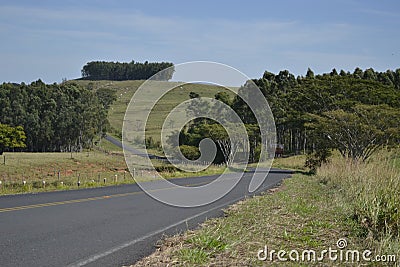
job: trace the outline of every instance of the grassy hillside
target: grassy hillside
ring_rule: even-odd
[[[187,84],[179,87],[177,83],[168,82],[171,84],[178,86],[163,96],[154,108],[147,123],[146,132],[146,137],[152,137],[155,141],[159,141],[161,138],[160,133],[162,125],[169,112],[177,105],[189,99],[189,93],[193,92],[197,93],[201,96],[213,98],[217,93],[223,91],[230,92],[228,89],[216,86],[203,84]],[[136,91],[144,81],[93,81],[79,80],[74,82],[80,85],[90,87],[96,90],[100,88],[105,88],[116,89],[118,98],[117,99],[110,108],[109,115],[109,119],[112,129],[111,134],[118,137],[121,133],[125,111],[132,97]],[[130,119],[135,121],[135,118]],[[141,120],[143,118],[137,118]]]

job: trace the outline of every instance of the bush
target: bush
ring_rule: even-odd
[[[171,165],[162,165],[160,166],[155,166],[155,170],[158,172],[166,172],[173,173],[178,171],[179,169],[178,170],[175,166]]]
[[[195,160],[199,158],[200,156],[200,152],[198,147],[185,145],[181,145],[179,148],[180,148],[180,150],[185,157],[190,160]]]
[[[329,162],[329,158],[332,154],[330,150],[328,149],[320,149],[315,152],[308,154],[305,162],[305,167],[310,169],[310,173],[312,174],[316,174],[317,170],[323,163],[327,163]]]

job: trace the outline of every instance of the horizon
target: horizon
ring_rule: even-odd
[[[75,78],[64,80],[57,82],[55,81],[51,83],[47,83],[40,78],[33,80],[29,82],[15,82],[7,81],[0,82],[0,84],[7,83],[18,85],[24,84],[28,85],[40,81],[47,85],[55,84],[60,84],[66,81],[77,81],[81,80],[94,81],[110,81],[114,82],[135,81],[147,81],[142,79],[136,80],[99,80],[95,79],[93,80],[82,77],[77,77],[79,78]],[[199,81],[195,80],[191,81],[185,81],[181,79],[177,79],[172,76],[172,78],[166,82],[174,83],[197,84],[207,85],[214,86],[232,87],[236,88],[245,84],[241,82],[237,82],[234,84],[224,84],[224,85],[206,81]],[[313,72],[315,76],[322,76],[331,73],[332,70],[327,72],[319,73],[314,72],[315,71],[310,68]],[[296,75],[290,72],[289,73],[294,75],[296,79],[298,78],[302,78],[306,77],[306,72],[303,76],[302,74]],[[395,71],[398,69],[389,69],[382,71],[376,70],[372,68],[375,72],[379,72],[383,73],[387,71]],[[260,74],[260,77],[248,77],[252,80],[260,79],[264,76]],[[355,70],[349,71],[351,70],[343,70],[347,73],[352,74]],[[277,76],[280,71],[285,71],[281,70],[277,72],[270,72]],[[338,74],[342,69],[337,69],[335,68]],[[225,78],[229,81],[229,77],[221,76],[221,77]],[[364,71],[371,68],[366,69],[360,69]],[[269,71],[268,69],[263,72]],[[153,62],[148,62],[151,63]]]

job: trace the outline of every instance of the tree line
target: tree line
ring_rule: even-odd
[[[3,83],[0,87],[0,122],[4,127],[4,133],[11,133],[13,128],[21,135],[15,140],[23,140],[25,145],[13,146],[9,143],[8,148],[17,147],[26,147],[24,151],[37,152],[76,151],[91,147],[95,138],[100,137],[108,128],[107,112],[110,102],[114,100],[113,92],[93,91],[73,83],[54,84],[48,85],[44,84],[40,79],[28,85],[24,84],[19,84]],[[7,150],[7,146],[3,146],[3,150]],[[4,126],[8,125],[11,129]]]
[[[112,80],[116,81],[129,80],[146,80],[161,71],[167,69],[169,69],[160,73],[158,77],[154,78],[158,80],[167,81],[171,79],[173,75],[174,69],[169,67],[173,67],[173,63],[165,62],[150,62],[146,61],[143,63],[132,61],[129,63],[112,62],[100,61],[93,61],[87,63],[82,69],[81,73],[83,79],[92,80]]]
[[[338,72],[334,69],[329,73],[314,75],[313,71],[309,68],[305,77],[296,77],[287,71],[282,71],[276,75],[266,71],[261,79],[254,80],[268,100],[274,114],[277,130],[278,142],[283,144],[288,152],[297,154],[301,152],[313,151],[318,147],[332,145],[334,141],[333,136],[321,131],[321,122],[328,120],[332,125],[345,118],[339,118],[339,112],[352,114],[364,118],[364,125],[367,121],[366,110],[361,113],[361,109],[374,109],[378,115],[382,111],[381,119],[385,113],[393,119],[393,123],[399,123],[398,118],[394,117],[400,106],[400,68],[395,71],[377,72],[370,68],[364,71],[357,67],[353,73],[342,71]],[[381,132],[386,132],[391,126],[386,124],[387,128],[380,128]],[[378,121],[371,121],[369,127],[373,127]],[[329,112],[336,112],[335,116]],[[370,140],[376,144],[377,140]],[[316,129],[320,130],[317,135]],[[341,125],[346,128],[350,126]],[[354,146],[358,145],[354,141]],[[325,137],[321,139],[321,135]]]
[[[261,78],[252,80],[260,89],[270,105],[275,120],[277,137],[277,143],[283,144],[285,154],[309,154],[307,163],[312,169],[326,159],[334,148],[344,156],[357,160],[366,160],[374,152],[382,146],[398,146],[400,138],[400,68],[394,71],[378,72],[371,68],[364,70],[356,68],[353,73],[342,71],[338,72],[334,69],[329,73],[315,75],[310,68],[305,75],[296,77],[287,70],[280,71],[277,75],[266,70]],[[231,106],[243,121],[250,136],[250,161],[255,163],[258,159],[261,143],[261,137],[254,114],[243,100],[238,96],[230,98],[228,94],[220,93],[214,97]],[[196,149],[201,139],[205,137],[212,138],[213,134],[220,132],[215,126],[209,126],[217,123],[201,119],[193,122],[181,132],[180,144],[189,156],[196,158],[199,154]],[[239,90],[245,95],[247,85],[243,85]],[[227,161],[220,156],[217,161]]]

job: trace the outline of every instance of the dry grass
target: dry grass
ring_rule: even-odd
[[[304,164],[305,166],[306,155],[297,155],[295,156],[287,157],[275,158],[273,162],[272,166],[276,168],[288,169],[297,170],[305,170]]]
[[[71,153],[4,153],[6,160],[6,164],[0,164],[0,179],[1,183],[0,190],[0,194],[46,191],[51,190],[61,190],[77,188],[79,180],[79,187],[92,187],[123,183],[129,183],[133,181],[127,169],[124,158],[123,153],[105,153],[97,151],[89,151],[91,152]]]
[[[371,246],[377,248],[379,253],[395,253],[400,256],[400,177],[399,154],[395,152],[389,152],[383,151],[373,156],[367,163],[349,161],[341,158],[333,158],[331,162],[321,167],[318,172],[318,175],[322,181],[337,191],[337,198],[340,204],[345,208],[355,227],[355,231]]]
[[[7,153],[0,157],[0,194],[8,194],[75,189],[79,188],[107,186],[112,185],[128,183],[136,183],[132,176],[141,181],[150,181],[159,179],[155,171],[149,168],[145,163],[143,158],[133,155],[129,162],[136,171],[131,175],[127,167],[122,150],[113,151],[115,146],[103,139],[101,147],[109,152],[94,151],[77,153]],[[181,178],[195,176],[202,176],[222,173],[225,167],[212,165],[202,171],[194,173],[175,171],[161,171],[160,175],[165,178]],[[166,165],[163,163],[154,159],[153,164],[157,167]],[[2,164],[4,156],[6,160],[6,164]]]

